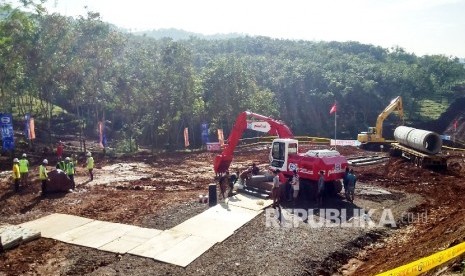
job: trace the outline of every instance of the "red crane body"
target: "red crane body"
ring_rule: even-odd
[[[298,141],[293,138],[294,136],[288,126],[282,122],[262,115],[246,111],[239,114],[228,139],[228,144],[224,147],[223,152],[215,157],[214,162],[214,167],[215,173],[223,173],[228,170],[233,158],[233,153],[245,129],[251,129],[267,133],[271,135],[277,135],[279,138],[273,141],[270,154],[270,170],[280,169],[286,176],[291,176],[294,169],[298,171],[300,178],[316,182],[319,178],[319,171],[324,171],[325,182],[329,182],[341,179],[348,164],[346,158],[336,151],[330,150],[312,150],[302,153],[298,153]],[[252,118],[259,121],[248,120],[248,116]]]

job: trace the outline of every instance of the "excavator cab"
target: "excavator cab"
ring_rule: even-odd
[[[298,154],[298,140],[294,139],[287,138],[285,139],[277,139],[273,140],[271,149],[270,154],[270,165],[273,170],[278,169],[282,171],[288,171],[288,156],[294,154]]]
[[[386,144],[386,140],[383,136],[383,123],[386,118],[393,112],[397,112],[399,118],[403,121],[403,110],[402,97],[398,96],[390,102],[390,104],[378,115],[375,127],[369,127],[367,132],[363,132],[357,135],[357,140],[361,143],[361,147],[368,150],[373,149],[379,150],[381,145]]]

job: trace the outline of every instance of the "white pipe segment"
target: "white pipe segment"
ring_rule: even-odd
[[[435,133],[435,132],[403,126],[395,128],[394,136],[396,140],[401,144],[408,147],[418,150],[425,153],[432,154],[437,154],[441,150],[442,144],[442,140],[439,134]]]

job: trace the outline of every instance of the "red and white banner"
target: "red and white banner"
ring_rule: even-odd
[[[330,141],[330,145],[333,146],[359,146],[360,144],[360,142],[356,140],[337,140],[331,139]]]
[[[212,143],[206,143],[207,151],[220,151],[221,149],[220,144],[218,142],[214,142]]]
[[[221,147],[225,146],[224,145],[224,136],[223,129],[219,129],[217,130],[218,134],[218,140]]]
[[[264,132],[266,133],[270,131],[271,127],[269,123],[267,122],[258,121],[254,122],[248,122],[247,125],[247,129],[256,130],[254,131]]]
[[[189,142],[189,137],[188,128],[186,128],[188,127],[184,128],[184,137],[185,147],[189,147],[190,143]]]

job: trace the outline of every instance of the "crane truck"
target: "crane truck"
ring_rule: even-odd
[[[390,104],[378,115],[375,127],[369,127],[367,132],[363,132],[357,135],[357,139],[361,144],[360,148],[371,150],[379,150],[381,145],[386,146],[390,145],[388,144],[383,136],[383,125],[384,121],[392,112],[397,111],[398,116],[403,123],[403,108],[402,99],[400,95],[390,102]]]
[[[271,149],[269,155],[270,164],[269,169],[273,171],[278,169],[287,177],[292,177],[293,171],[297,170],[303,190],[308,190],[312,193],[314,193],[319,176],[319,172],[323,170],[325,180],[326,190],[332,193],[338,193],[343,189],[340,181],[343,177],[345,170],[348,165],[347,159],[337,151],[333,150],[310,150],[299,154],[299,143],[287,125],[280,121],[265,116],[246,111],[239,114],[236,120],[223,151],[214,158],[214,169],[215,173],[220,174],[227,171],[233,159],[234,150],[238,144],[240,138],[246,129],[250,129],[278,136],[279,138],[272,140]]]

